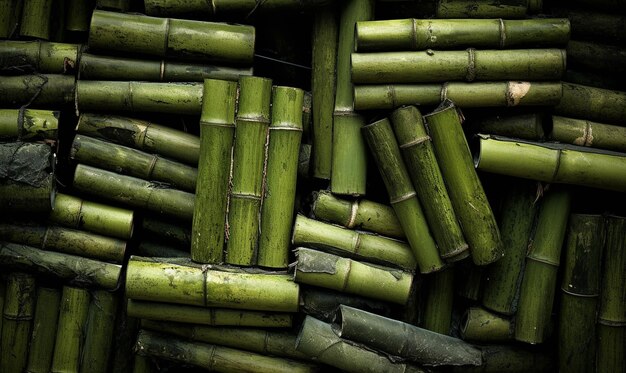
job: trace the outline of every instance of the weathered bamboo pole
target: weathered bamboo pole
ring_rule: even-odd
[[[626,39],[626,16],[617,12],[606,13],[598,10],[596,1],[593,7],[588,7],[584,9],[571,6],[563,6],[566,4],[551,4],[550,9],[551,14],[561,17],[565,17],[569,19],[571,24],[571,35],[574,40],[588,40],[617,45],[622,45]]]
[[[587,120],[569,118],[558,116],[552,116],[552,130],[550,137],[554,140],[561,142],[582,146],[612,150],[622,152],[626,152],[626,127],[617,126],[599,123]]]
[[[257,264],[264,267],[275,268],[286,268],[288,264],[288,258],[294,210],[299,150],[302,136],[302,113],[303,91],[297,88],[276,86],[273,91],[272,102],[272,119],[269,130],[266,166],[264,171],[265,180],[263,190],[263,198],[260,224],[261,228],[259,242]]]
[[[59,111],[40,110],[26,109],[22,111],[9,109],[0,109],[0,140],[4,141],[9,140],[26,141],[49,140],[57,140],[58,136]]]
[[[445,99],[450,99],[457,105],[464,108],[475,107],[502,107],[525,106],[554,105],[558,104],[561,98],[562,86],[560,82],[523,82],[511,81],[509,82],[477,82],[473,83],[453,82],[441,84],[387,85],[357,85],[354,89],[354,105],[356,110],[385,109],[391,109],[406,105],[437,105]]]
[[[25,371],[29,373],[46,373],[50,372],[57,329],[57,325],[61,293],[58,289],[41,287],[37,289],[37,296],[28,359],[27,367]]]
[[[51,0],[24,0],[24,2],[20,25],[20,36],[30,38],[34,38],[46,40],[50,39],[50,25],[53,1]]]
[[[463,339],[484,343],[489,342],[505,342],[514,339],[514,330],[513,323],[508,319],[479,307],[470,307],[464,314],[462,318],[460,332]]]
[[[554,109],[555,114],[568,117],[584,119],[605,123],[622,125],[626,125],[626,92],[615,91],[592,87],[569,83],[563,83],[563,90],[561,102]]]
[[[3,77],[0,81],[0,105],[12,107],[21,106],[31,103],[39,108],[48,107],[53,107],[57,108],[62,105],[66,105],[72,103],[74,99],[74,77],[67,75],[43,74],[38,74],[34,75],[24,75]]]
[[[337,309],[340,305],[344,305],[359,309],[387,317],[391,317],[394,310],[389,303],[365,297],[314,287],[303,287],[301,292],[300,309],[303,313],[310,315],[320,320],[331,323],[334,321]]]
[[[529,113],[531,114],[511,115],[499,115],[474,118],[468,120],[471,131],[475,133],[490,134],[498,135],[502,136],[532,140],[543,140],[544,136],[543,121],[543,116],[539,113]]]
[[[520,373],[534,372],[537,373],[548,373],[555,372],[557,368],[554,362],[554,356],[549,352],[540,352],[536,350],[530,350],[521,348],[517,346],[505,345],[488,345],[482,347],[483,364],[477,367],[467,366],[454,367],[453,373],[499,373],[503,372]]]
[[[230,0],[214,0],[211,4],[201,0],[148,0],[144,2],[147,14],[158,16],[177,16],[200,15],[204,18],[214,16],[222,17],[235,14],[244,15],[250,15],[254,13],[265,13],[275,11],[281,12],[291,10],[291,11],[316,10],[318,6],[324,5],[330,2],[329,0],[315,0],[304,2],[297,0],[268,0],[260,4],[252,0],[240,0],[236,1]]]
[[[593,71],[608,75],[616,75],[623,76],[626,72],[626,48],[622,47],[600,44],[596,42],[588,42],[571,40],[567,45],[568,67],[579,70],[588,71]]]
[[[104,290],[97,290],[91,293],[91,301],[89,307],[86,325],[84,332],[85,337],[82,347],[80,368],[82,372],[104,373],[108,372],[108,365],[114,337],[114,328],[117,311],[118,295]]]
[[[505,18],[510,19],[525,18],[528,13],[537,13],[541,12],[543,0],[518,0],[508,1],[501,3],[495,3],[490,0],[437,0],[436,18]]]
[[[22,74],[35,72],[53,74],[62,74],[73,70],[78,60],[79,50],[80,46],[76,44],[60,43],[55,43],[39,41],[22,41],[6,40],[0,42],[0,70],[4,73],[13,73],[17,72]]]
[[[167,242],[176,244],[181,247],[189,247],[191,240],[191,229],[186,225],[181,225],[168,220],[163,220],[147,216],[144,216],[142,220],[142,230],[151,236]]]
[[[95,6],[95,0],[69,0],[66,5],[65,24],[65,29],[69,31],[78,32],[87,32],[89,29],[90,19]]]
[[[68,286],[64,286],[62,292],[54,352],[53,356],[51,372],[64,372],[69,371],[74,372],[79,370],[81,353],[83,344],[83,331],[87,323],[90,299],[90,295],[87,290]]]
[[[454,295],[454,268],[448,267],[443,270],[428,277],[427,287],[428,291],[425,301],[422,317],[422,327],[439,334],[449,335],[451,327]]]

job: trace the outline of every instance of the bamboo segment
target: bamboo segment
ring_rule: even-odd
[[[87,323],[89,307],[90,295],[87,290],[72,287],[64,286],[61,298],[61,306],[59,312],[58,324],[51,371],[54,372],[75,372],[79,370],[81,352],[83,348],[83,330]]]
[[[416,190],[431,230],[438,247],[440,256],[448,261],[456,261],[466,258],[469,254],[468,247],[456,217],[440,170],[435,155],[431,140],[427,133],[421,114],[418,109],[412,106],[395,110],[391,115],[395,135],[413,184]]]
[[[315,248],[344,256],[354,257],[356,259],[389,266],[399,267],[411,272],[416,269],[416,262],[410,247],[406,243],[380,236],[360,232],[328,224],[311,219],[299,214],[296,219],[293,231],[292,241],[293,245]]]
[[[428,124],[436,156],[454,208],[466,239],[469,245],[473,261],[476,265],[485,265],[496,261],[504,255],[500,234],[495,218],[473,165],[469,148],[461,126],[461,120],[454,104],[447,99],[432,113],[425,117]]]
[[[190,221],[193,217],[194,201],[194,195],[189,193],[169,188],[160,183],[151,182],[79,164],[76,168],[73,185],[77,190],[88,194],[124,204],[131,207],[143,208],[160,214]]]
[[[267,158],[265,170],[265,181],[263,193],[263,205],[261,211],[261,229],[259,243],[257,264],[264,267],[277,268],[283,268],[287,267],[295,198],[299,149],[302,135],[302,111],[303,93],[301,89],[286,87],[275,87],[273,92],[272,107],[272,121],[269,128]]]
[[[190,254],[188,246],[184,251],[171,244],[165,244],[151,241],[143,240],[138,244],[137,249],[133,252],[135,255],[139,255],[147,257],[155,257],[178,258],[190,258]]]
[[[573,40],[588,40],[618,45],[622,45],[626,39],[624,32],[626,29],[626,16],[617,12],[608,13],[600,12],[597,8],[595,1],[593,6],[586,9],[581,9],[569,6],[565,7],[555,4],[551,5],[551,13],[559,16],[569,18],[571,25],[571,32]]]
[[[93,166],[150,181],[161,182],[174,188],[191,192],[195,191],[197,175],[197,169],[193,167],[130,148],[81,135],[76,135],[70,150],[70,157],[80,163]]]
[[[138,14],[118,13],[99,10],[94,10],[89,33],[89,47],[98,50],[103,50],[125,52],[129,51],[140,54],[167,57],[172,59],[195,60],[248,64],[252,62],[254,52],[255,34],[254,27],[241,25],[194,21],[188,20],[150,17]]]
[[[185,247],[189,247],[191,240],[191,231],[189,227],[177,224],[173,222],[158,219],[147,216],[144,216],[142,222],[142,230],[150,236]]]
[[[568,117],[584,119],[606,123],[622,125],[626,125],[626,92],[620,92],[569,83],[563,83],[563,93],[561,101],[554,109],[556,114]]]
[[[500,230],[505,253],[504,257],[489,267],[485,278],[482,301],[483,306],[493,311],[509,316],[514,315],[517,310],[517,303],[520,287],[524,272],[524,264],[536,212],[536,203],[537,187],[535,183],[512,179],[507,184],[508,193],[503,202],[501,208]]]
[[[225,224],[227,208],[227,193],[230,180],[231,161],[233,140],[235,128],[235,110],[237,90],[237,84],[233,82],[214,80],[205,80],[203,107],[200,123],[200,153],[197,183],[196,188],[196,202],[194,206],[192,231],[191,256],[194,261],[206,263],[221,263],[223,259],[223,250],[225,234]],[[208,99],[209,94],[221,99]]]
[[[66,11],[65,28],[70,31],[79,32],[87,32],[89,28],[90,19],[95,6],[95,0],[69,0],[66,6]]]
[[[6,40],[0,42],[0,70],[4,72],[17,72],[22,74],[35,72],[53,74],[62,74],[67,72],[73,70],[78,60],[79,50],[79,45],[75,44],[61,43],[55,43],[39,41],[20,41]]]
[[[107,291],[101,290],[93,291],[89,308],[86,328],[84,332],[85,336],[80,368],[82,372],[104,373],[108,372],[108,365],[114,333],[114,328],[117,310],[117,305],[118,299],[116,295]]]
[[[391,317],[393,311],[389,303],[364,297],[357,296],[315,287],[308,287],[303,289],[301,297],[301,311],[320,320],[331,323],[334,321],[338,307],[344,305],[359,309],[387,317]]]
[[[313,100],[312,105],[313,112],[312,139],[313,148],[312,169],[312,176],[317,178],[326,179],[331,179],[333,123],[333,111],[335,95],[338,24],[336,13],[336,5],[330,5],[321,8],[315,12],[311,37],[312,49],[312,70],[311,83]]]
[[[540,12],[542,1],[514,0],[501,3],[495,3],[490,0],[437,0],[436,18],[505,18],[510,19],[525,18],[527,13],[536,12]]]
[[[535,350],[527,350],[516,346],[504,345],[490,345],[482,347],[483,361],[483,365],[476,367],[455,367],[452,372],[459,373],[499,373],[503,372],[520,373],[534,372],[537,373],[548,373],[555,372],[557,368],[554,363],[553,355],[549,353],[539,352]]]
[[[243,272],[229,272],[191,267],[131,256],[128,266],[126,280],[126,296],[133,299],[150,301],[185,304],[208,307],[221,307],[263,311],[284,312],[296,312],[298,308],[298,299],[299,287],[289,275],[252,274]]]
[[[363,127],[363,135],[368,144],[381,173],[384,182],[392,205],[407,237],[421,273],[428,273],[440,270],[444,265],[440,258],[434,241],[430,234],[429,230],[414,189],[403,161],[390,123],[388,119],[383,119]]]
[[[269,0],[262,3],[257,3],[253,0],[234,1],[228,0],[215,0],[211,3],[201,0],[145,0],[146,13],[150,15],[161,16],[177,16],[197,15],[201,13],[202,17],[220,16],[236,14],[250,15],[254,13],[265,12],[278,12],[290,10],[308,10],[315,9],[319,5],[324,5],[328,3],[328,0],[315,0],[304,2],[297,0]]]
[[[470,307],[465,313],[461,322],[461,337],[465,340],[477,341],[482,343],[489,342],[505,342],[514,339],[514,328],[511,321],[497,314],[492,313],[482,308],[476,307]]]
[[[20,23],[20,36],[25,37],[47,40],[50,38],[50,21],[52,10],[53,0],[24,0],[21,22]]]
[[[58,289],[40,287],[37,291],[37,297],[31,339],[26,372],[31,373],[46,373],[50,372],[57,329],[57,324],[61,294]]]
[[[491,134],[509,137],[533,140],[541,140],[544,138],[543,119],[542,115],[538,113],[530,113],[532,114],[510,115],[501,115],[489,116],[476,119],[472,119],[471,126],[472,132],[476,133]]]
[[[218,79],[236,81],[238,77],[252,75],[253,69],[249,67],[235,67],[206,64],[187,63],[163,60],[159,61],[105,56],[83,53],[81,56],[79,69],[81,79],[95,80],[142,81],[167,82],[201,82],[205,79]]]
[[[36,291],[35,278],[31,275],[23,273],[11,272],[7,277],[5,300],[2,317],[3,318],[0,348],[0,371],[5,372],[22,372],[26,367],[28,355],[28,348],[34,311]]]
[[[224,326],[265,327],[291,327],[292,323],[292,315],[288,313],[281,313],[250,311],[233,310],[233,309],[208,308],[165,303],[153,302],[129,299],[127,305],[127,316],[144,319],[203,325]]]
[[[581,185],[603,189],[626,191],[626,180],[621,176],[626,170],[626,158],[623,153],[585,151],[584,148],[555,144],[526,142],[510,139],[482,136],[480,140],[480,148],[475,157],[476,168],[483,171],[536,180],[552,183],[560,183]]]
[[[567,118],[553,115],[552,119],[553,125],[551,134],[551,138],[557,141],[582,146],[605,149],[623,152],[626,152],[626,128],[622,127],[594,122],[586,120]]]
[[[451,326],[452,316],[452,309],[454,297],[454,270],[449,267],[429,277],[428,290],[428,294],[422,318],[423,318],[422,325],[423,328],[440,334],[449,335]]]
[[[5,107],[9,106],[11,107],[20,106],[30,103],[39,108],[52,106],[58,109],[59,105],[66,105],[74,102],[74,91],[75,77],[67,75],[37,74],[35,75],[24,75],[3,77],[0,81],[0,104]]]
[[[77,133],[101,139],[150,153],[162,155],[168,158],[189,164],[197,167],[200,150],[200,140],[198,136],[190,134],[164,126],[128,117],[84,113],[78,118]]]
[[[496,19],[401,19],[357,22],[355,34],[356,43],[355,50],[359,52],[380,51],[402,51],[432,49],[458,49],[463,47],[482,48],[501,48],[561,46],[568,42],[570,33],[570,26],[568,18],[510,20]]]
[[[272,81],[268,79],[255,77],[242,77],[240,80],[239,105],[236,117],[236,125],[233,155],[232,176],[232,185],[230,189],[230,201],[228,217],[228,240],[226,248],[226,262],[230,264],[249,266],[256,263],[256,254],[260,224],[260,219],[265,152],[265,146],[270,123],[270,103],[272,91]]]
[[[7,266],[58,277],[72,283],[83,286],[93,286],[111,290],[116,288],[120,279],[121,269],[120,265],[102,262],[73,255],[44,251],[27,246],[9,243],[2,243],[0,246],[0,265]]]
[[[615,326],[603,324],[598,324],[597,335],[598,333],[598,350],[596,367],[596,371],[601,371],[623,373],[625,370],[626,363],[623,352],[626,348],[626,328],[623,326]]]
[[[328,191],[321,191],[314,193],[314,200],[311,209],[316,219],[324,220],[333,223],[338,224],[350,229],[360,229],[377,233],[384,236],[403,239],[405,235],[392,207],[365,199],[350,201],[338,198]]]
[[[593,71],[609,75],[622,75],[626,73],[626,50],[623,46],[619,47],[591,42],[576,41],[572,40],[567,44],[567,52],[569,63],[569,67],[586,71]]]
[[[17,26],[16,18],[17,9],[15,9],[18,4],[21,5],[21,3],[17,3],[12,0],[0,0],[0,38],[8,38],[12,35],[14,31]]]
[[[99,9],[110,9],[122,12],[124,12],[128,11],[129,7],[130,0],[96,0],[96,7]]]
[[[281,358],[271,357],[245,351],[197,342],[192,342],[144,330],[140,330],[134,349],[141,355],[170,359],[180,363],[189,364],[213,371],[230,372],[288,373],[305,373],[317,371],[314,365]]]
[[[412,274],[395,269],[372,265],[341,257],[305,248],[298,248],[296,252],[297,260],[295,275],[295,281],[306,284],[335,290],[404,305],[408,300],[413,280]]]
[[[476,107],[504,107],[523,106],[556,105],[561,100],[562,86],[560,82],[512,82],[477,82],[473,83],[453,82],[441,84],[389,85],[365,85],[355,86],[354,93],[354,102],[355,110],[385,109],[391,109],[406,105],[437,105],[446,98],[454,101],[457,106],[465,108]]]
[[[547,337],[555,290],[561,249],[565,236],[570,206],[570,193],[566,190],[556,190],[546,195],[537,218],[537,226],[528,251],[525,271],[521,287],[518,310],[516,314],[515,339],[521,341],[533,344],[543,342]]]
[[[20,110],[0,109],[0,140],[4,141],[9,140],[26,141],[49,140],[56,140],[58,137],[58,129],[59,111],[38,110],[26,109],[20,113]]]

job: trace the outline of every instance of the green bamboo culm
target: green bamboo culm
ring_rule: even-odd
[[[0,71],[4,72],[17,72],[21,74],[35,72],[53,74],[62,74],[74,69],[78,60],[79,50],[79,45],[66,43],[56,43],[40,41],[22,41],[6,40],[0,42]]]
[[[19,107],[29,103],[39,108],[53,107],[58,110],[60,106],[66,106],[74,103],[75,77],[70,75],[50,74],[36,74],[32,75],[5,76],[0,81],[0,104],[4,107]]]
[[[47,40],[50,38],[50,26],[53,0],[24,0],[20,25],[20,36],[28,38],[31,38]]]
[[[265,169],[265,180],[261,213],[261,226],[257,262],[258,266],[273,268],[286,268],[288,264],[288,258],[295,199],[298,161],[298,157],[302,134],[302,113],[303,91],[297,88],[276,86],[273,91],[272,106],[272,119],[269,129],[267,157]]]
[[[418,265],[421,273],[430,273],[442,269],[444,265],[440,257],[434,240],[430,234],[428,226],[404,163],[389,120],[385,118],[363,127],[363,135],[368,144],[380,171],[388,193],[390,201],[406,235]]]
[[[532,140],[543,140],[545,135],[543,127],[544,117],[539,113],[531,113],[527,114],[505,115],[490,115],[483,117],[473,118],[467,121],[473,133],[491,134],[508,137]]]
[[[561,101],[554,109],[555,114],[567,117],[591,120],[609,124],[626,125],[626,92],[621,92],[569,83],[563,83],[563,93]]]
[[[433,112],[425,116],[433,143],[435,154],[451,199],[453,206],[470,249],[473,262],[477,265],[485,265],[495,262],[503,256],[503,249],[499,230],[492,211],[474,167],[471,154],[461,126],[461,120],[456,107],[452,101],[446,100]]]
[[[359,196],[366,193],[366,147],[360,131],[365,123],[364,117],[355,113],[353,88],[350,70],[350,56],[354,48],[354,31],[356,22],[373,18],[374,8],[374,0],[349,0],[344,3],[340,13],[337,54],[336,72],[336,92],[333,119],[331,180],[331,191],[336,194]]]
[[[114,337],[114,328],[117,311],[117,306],[118,298],[116,294],[103,290],[96,290],[91,293],[91,301],[89,307],[86,325],[84,343],[81,356],[81,371],[87,372],[102,373],[108,372],[108,364]]]
[[[109,9],[117,11],[124,12],[128,11],[130,4],[130,0],[96,0],[96,7],[99,9]]]
[[[513,323],[508,319],[498,314],[492,313],[480,307],[470,307],[464,314],[461,321],[461,327],[460,331],[462,339],[484,343],[491,343],[506,342],[514,339],[514,330]]]
[[[226,263],[237,265],[248,266],[256,264],[256,257],[260,224],[261,202],[263,192],[265,148],[270,122],[270,103],[272,95],[272,83],[271,79],[255,77],[242,77],[239,82],[240,88],[239,94],[233,154],[232,179],[230,190],[228,213],[228,241],[226,247]]]
[[[615,46],[591,42],[572,40],[567,45],[567,50],[568,60],[573,68],[588,71],[592,71],[604,74],[612,74],[623,75],[626,71],[626,49],[622,46]],[[590,61],[597,60],[595,64]]]
[[[511,19],[526,18],[527,13],[541,13],[543,0],[518,0],[508,1],[504,3],[495,3],[489,0],[437,0],[436,18],[502,18]]]
[[[7,38],[11,37],[16,30],[19,23],[18,20],[21,9],[18,8],[24,4],[21,2],[16,2],[12,0],[2,0],[0,3],[0,38]]]
[[[35,278],[30,274],[15,272],[10,272],[7,277],[5,298],[2,316],[3,320],[0,347],[0,371],[5,372],[22,372],[26,368],[28,356],[28,350],[34,313],[36,292],[36,287]]]
[[[293,229],[292,241],[293,245],[315,248],[345,256],[354,257],[361,260],[391,266],[399,267],[408,271],[414,271],[417,265],[410,246],[403,242],[381,236],[369,234],[336,226],[311,219],[299,214],[296,219]]]
[[[312,170],[312,176],[321,179],[330,179],[332,160],[333,112],[335,96],[338,26],[336,5],[332,4],[321,8],[315,12],[311,37],[312,47],[312,70],[311,83],[313,100],[312,105],[313,112],[312,139],[313,147]]]
[[[451,327],[454,295],[454,269],[448,266],[447,268],[428,277],[428,294],[426,297],[422,317],[422,328],[441,334],[449,335]]]
[[[450,82],[442,84],[406,84],[384,85],[356,85],[354,91],[354,106],[356,110],[385,109],[392,109],[404,105],[436,105],[448,98],[461,108],[482,107],[504,107],[557,105],[561,99],[562,87],[561,82],[526,82],[510,81],[508,82],[476,82],[472,83],[456,82]]]
[[[31,373],[46,373],[50,372],[57,329],[57,325],[61,295],[60,289],[40,287],[37,290],[37,297],[34,317],[26,372]]]
[[[330,1],[326,0],[316,0],[308,1],[304,3],[298,0],[269,0],[260,4],[250,0],[237,1],[225,0],[214,0],[211,4],[201,0],[148,0],[144,2],[146,14],[158,16],[184,16],[201,14],[201,16],[209,18],[217,16],[250,15],[254,13],[265,13],[273,11],[283,12],[290,11],[316,10],[320,6],[325,5]]]
[[[237,95],[237,84],[233,82],[207,79],[204,84],[204,94],[202,114],[200,120],[200,156],[198,166],[198,177],[196,187],[196,200],[193,213],[191,256],[194,261],[205,263],[223,263],[223,251],[224,245],[228,190],[230,175],[232,150],[235,127],[235,115]]]
[[[79,371],[81,353],[83,346],[83,330],[87,323],[90,299],[90,295],[87,290],[79,288],[64,286],[61,298],[56,338],[51,371],[54,372],[75,371]]]
[[[400,19],[357,22],[355,34],[356,43],[355,50],[359,52],[382,51],[402,51],[432,49],[459,49],[459,47],[486,48],[505,48],[563,46],[568,42],[570,33],[570,24],[568,18],[509,20],[511,19],[412,19]]]
[[[344,226],[345,228],[364,230],[380,234],[380,235],[394,238],[403,239],[406,237],[399,221],[392,207],[387,205],[363,199],[350,201],[336,197],[328,191],[314,192],[311,210],[315,218]]]
[[[620,152],[626,152],[626,127],[611,125],[580,119],[575,119],[558,116],[552,116],[552,131],[549,138],[557,141],[576,145],[596,148],[612,150]]]
[[[469,256],[468,246],[465,241],[439,168],[431,140],[427,133],[420,111],[414,105],[394,110],[390,117],[396,138],[413,184],[424,210],[425,216],[439,250],[440,257],[448,261],[458,261]]]
[[[254,52],[255,36],[255,30],[252,26],[196,21],[180,19],[158,18],[135,14],[111,12],[99,10],[94,10],[89,31],[89,47],[95,50],[124,52],[133,51],[133,53],[187,60],[197,60],[238,64],[251,64]]]
[[[595,370],[596,344],[596,315],[600,291],[602,252],[605,241],[605,225],[604,218],[599,215],[592,215],[572,214],[569,219],[561,288],[561,296],[558,333],[559,341],[559,350],[558,354],[559,370],[565,372],[589,372]]]
[[[65,26],[66,30],[76,32],[87,32],[89,29],[90,19],[95,6],[96,0],[70,0],[66,6],[66,11]]]
[[[550,319],[556,285],[561,249],[565,237],[570,207],[570,193],[563,189],[556,189],[546,194],[538,215],[536,229],[528,250],[525,269],[521,287],[518,309],[516,315],[515,336],[516,340],[532,344],[541,343],[548,337]]]
[[[4,141],[8,140],[27,141],[50,140],[57,140],[58,136],[58,124],[60,113],[57,111],[41,110],[25,109],[20,114],[20,110],[0,109],[0,140]]]
[[[144,216],[142,220],[142,231],[149,234],[151,236],[156,237],[160,240],[170,243],[173,243],[180,247],[184,247],[189,248],[191,240],[191,231],[190,227],[168,220],[164,220],[147,216]]]

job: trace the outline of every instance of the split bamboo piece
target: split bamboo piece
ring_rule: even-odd
[[[402,51],[431,49],[458,49],[462,47],[511,49],[509,48],[560,46],[564,45],[569,41],[570,27],[569,20],[565,18],[542,18],[518,20],[501,19],[400,19],[357,22],[355,34],[356,43],[355,50],[359,52],[380,51]]]
[[[193,60],[247,64],[252,62],[254,52],[255,36],[255,29],[251,26],[177,19],[151,17],[138,14],[122,13],[94,10],[89,31],[89,47],[95,50],[127,52],[131,51],[138,54],[167,57],[172,59]]]
[[[20,25],[20,36],[30,38],[34,38],[46,40],[50,39],[50,25],[53,2],[52,0],[24,0],[21,20]]]
[[[40,41],[25,41],[5,40],[0,42],[0,71],[7,72],[31,73],[33,72],[53,74],[62,74],[73,70],[78,60],[80,46],[78,44],[60,43],[56,43]]]
[[[151,320],[202,325],[227,326],[260,327],[291,327],[292,323],[292,314],[288,313],[265,312],[215,308],[209,308],[176,304],[145,301],[133,299],[128,299],[127,308],[127,315],[132,317]]]
[[[443,270],[434,274],[428,278],[428,294],[426,298],[422,316],[422,327],[439,334],[449,335],[451,326],[454,295],[454,268],[448,267]]]
[[[453,372],[458,373],[499,373],[503,372],[516,373],[525,373],[529,372],[542,373],[548,373],[555,372],[557,368],[554,363],[554,356],[549,353],[526,349],[510,345],[488,345],[482,347],[483,365],[476,367],[454,367]]]
[[[28,348],[35,305],[36,289],[35,279],[32,275],[18,272],[10,272],[7,277],[5,300],[2,316],[3,320],[0,347],[0,371],[5,372],[22,372],[26,368],[28,356]]]
[[[304,2],[296,0],[267,0],[260,4],[252,0],[243,0],[239,1],[225,0],[214,0],[211,4],[201,0],[145,0],[146,13],[150,15],[161,16],[171,16],[175,15],[182,16],[192,15],[206,17],[216,16],[221,17],[237,14],[250,16],[254,13],[263,12],[280,12],[289,10],[296,11],[309,10],[316,9],[317,6],[327,4],[329,0],[315,0]]]
[[[542,203],[537,220],[537,226],[528,251],[525,270],[521,286],[519,305],[516,315],[515,336],[516,340],[533,344],[542,342],[548,337],[550,318],[552,310],[561,250],[565,236],[570,207],[570,194],[567,190],[559,189],[549,191]]]
[[[464,108],[475,107],[503,107],[524,106],[557,105],[561,99],[562,87],[561,82],[525,82],[512,81],[508,82],[477,82],[473,83],[451,82],[442,84],[368,85],[359,85],[354,87],[354,104],[355,110],[385,109],[391,109],[406,105],[437,105],[445,99],[450,99],[457,105]]]
[[[158,213],[164,216],[169,216],[188,221],[192,220],[194,205],[194,195],[189,193],[169,188],[162,184],[143,180],[128,176],[121,175],[85,165],[79,164],[76,168],[73,185],[77,190],[87,194],[124,204],[131,207],[142,208]]]
[[[294,278],[296,282],[335,290],[404,305],[408,301],[413,280],[413,274],[395,269],[368,264],[326,253],[305,248],[298,248],[296,252],[297,262]]]
[[[178,246],[189,247],[191,240],[191,231],[189,226],[177,224],[171,221],[163,220],[147,216],[144,216],[142,222],[142,229],[144,233],[157,238],[161,241],[161,240],[176,244]]]
[[[91,301],[89,307],[86,326],[84,333],[84,343],[82,348],[80,368],[82,372],[104,373],[108,372],[108,365],[112,344],[114,337],[114,328],[117,311],[117,305],[118,299],[117,295],[104,290],[97,290],[91,293]]]
[[[461,119],[456,107],[453,102],[446,99],[436,110],[424,117],[428,124],[436,156],[454,208],[471,252],[473,262],[477,265],[484,265],[492,263],[501,258],[504,254],[499,230],[492,211],[474,167],[469,148],[461,126]]]
[[[541,13],[543,0],[515,0],[504,3],[495,3],[490,0],[437,0],[436,18],[505,18],[510,19],[525,18],[527,14],[536,13]]]
[[[615,91],[592,87],[569,83],[563,83],[563,87],[562,98],[560,102],[554,109],[555,114],[568,117],[584,119],[605,123],[622,125],[626,125],[626,92]]]
[[[626,152],[626,127],[617,126],[589,121],[590,120],[575,119],[558,116],[553,116],[552,121],[553,125],[550,137],[554,140],[561,142],[582,146],[612,150],[622,152]]]
[[[270,103],[272,96],[272,80],[258,77],[242,77],[239,81],[240,88],[239,92],[232,165],[232,179],[229,191],[228,222],[228,236],[225,261],[230,264],[248,266],[256,264],[256,258],[260,225],[261,202],[263,194],[265,148],[270,122]]]
[[[359,260],[390,266],[399,267],[408,271],[414,271],[417,264],[410,246],[403,242],[381,236],[369,234],[336,226],[311,219],[299,214],[296,219],[293,229],[292,243],[296,245],[314,248],[344,256],[353,257]]]
[[[341,225],[349,229],[360,229],[380,234],[380,235],[400,239],[404,239],[405,235],[401,225],[392,207],[387,205],[382,204],[364,199],[349,201],[337,197],[328,191],[314,192],[311,210],[316,219],[318,219]]]
[[[87,32],[89,28],[90,19],[95,6],[95,0],[71,0],[66,4],[65,25],[66,30],[76,32]]]
[[[514,327],[512,322],[508,319],[479,307],[470,307],[464,314],[462,318],[460,331],[461,337],[465,340],[475,341],[483,343],[504,342],[511,341],[514,337]]]
[[[26,141],[49,140],[56,140],[58,136],[59,111],[40,110],[26,109],[22,111],[9,109],[0,109],[0,140],[4,141],[9,140]]]
[[[79,370],[81,353],[83,348],[83,331],[87,323],[90,299],[90,295],[87,290],[68,286],[64,286],[62,293],[54,351],[51,372],[76,372]]]
[[[499,115],[474,118],[468,120],[470,128],[473,133],[491,134],[515,138],[534,140],[543,140],[544,136],[543,121],[543,116],[539,113],[529,113],[531,114],[511,115]]]
[[[387,317],[392,317],[393,309],[389,303],[365,297],[314,287],[305,287],[301,293],[300,308],[303,313],[310,315],[320,320],[331,323],[334,321],[338,307],[344,305],[359,309]]]
[[[401,155],[389,120],[385,118],[363,127],[363,135],[368,144],[380,171],[392,205],[405,233],[412,250],[421,273],[430,273],[440,270],[444,265],[439,255],[435,242],[430,234],[426,221]]]
[[[37,296],[28,359],[28,363],[25,371],[29,373],[48,373],[50,372],[57,329],[57,325],[61,293],[58,289],[51,288],[39,287],[37,290]]]
[[[431,140],[427,133],[420,111],[414,105],[394,110],[390,117],[392,122],[395,135],[413,184],[424,210],[425,216],[438,248],[440,256],[450,262],[461,260],[469,256],[469,251],[457,219],[440,170],[437,161]]]
[[[272,119],[269,130],[266,166],[264,171],[265,175],[263,194],[263,202],[261,212],[260,233],[257,264],[262,267],[277,268],[286,268],[288,264],[288,257],[291,231],[293,220],[299,150],[302,136],[302,116],[303,90],[296,88],[276,86],[273,91],[272,104]]]
[[[233,82],[206,79],[204,85],[204,97],[200,125],[200,153],[197,184],[196,185],[196,201],[193,211],[193,217],[191,251],[191,256],[194,261],[213,264],[223,262],[223,251],[224,245],[228,190],[230,176],[233,139],[235,130],[235,116],[237,93],[237,84]],[[220,99],[208,99],[210,95]]]
[[[35,105],[39,108],[49,107],[53,107],[57,109],[61,106],[71,104],[74,100],[74,90],[75,78],[69,75],[51,74],[36,74],[33,75],[5,76],[0,81],[0,105],[7,107],[23,106],[28,103]]]

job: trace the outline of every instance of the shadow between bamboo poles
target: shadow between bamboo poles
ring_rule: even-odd
[[[621,92],[569,83],[563,83],[563,91],[561,101],[554,107],[554,114],[575,118],[585,119],[605,123],[614,124],[626,126],[626,92]]]
[[[66,12],[65,29],[69,31],[78,32],[87,32],[89,29],[90,19],[95,6],[95,0],[69,0],[66,6]]]
[[[511,320],[491,312],[479,307],[471,307],[462,315],[460,332],[462,340],[467,340],[485,343],[486,342],[506,342],[514,339],[514,326]]]
[[[0,42],[0,70],[4,73],[30,73],[35,72],[51,74],[62,74],[74,70],[75,65],[78,61],[79,51],[79,44],[57,43],[41,41],[23,41],[5,40]]]
[[[622,75],[626,73],[626,49],[623,47],[600,44],[596,42],[589,42],[573,40],[567,44],[567,55],[571,67],[586,71],[593,71],[608,75]],[[597,61],[593,64],[591,61]]]
[[[51,371],[78,371],[79,367],[83,344],[83,331],[86,325],[88,316],[90,297],[89,291],[83,289],[66,286],[64,286],[62,292],[56,338]]]
[[[37,290],[37,296],[29,349],[28,362],[25,372],[34,373],[45,373],[50,372],[57,329],[57,324],[60,305],[61,294],[60,289],[40,287]]]
[[[382,301],[360,296],[314,287],[302,287],[300,305],[300,310],[304,313],[326,322],[331,323],[335,320],[336,311],[340,305],[345,305],[380,315],[386,317],[391,317],[394,310],[394,307],[388,303]]]
[[[128,11],[129,7],[130,0],[96,0],[96,8],[101,9],[107,9],[114,10],[122,12],[124,12]]]
[[[266,12],[276,11],[280,12],[291,11],[318,11],[319,7],[328,4],[330,0],[315,0],[304,2],[297,0],[272,0],[261,3],[257,3],[253,1],[235,1],[227,0],[225,1],[215,0],[210,3],[200,0],[189,1],[185,0],[145,0],[146,14],[158,16],[175,16],[184,17],[191,14],[196,16],[200,14],[204,17],[209,18],[217,16],[232,15],[249,15],[260,13],[268,14]]]
[[[89,307],[84,340],[81,356],[81,370],[96,373],[104,373],[108,372],[109,359],[111,352],[112,343],[114,338],[114,329],[117,312],[118,295],[104,290],[96,290],[91,293],[91,301]]]
[[[155,242],[147,240],[142,240],[138,245],[135,251],[133,251],[134,254],[146,257],[156,257],[187,258],[191,259],[190,255],[189,246],[184,250],[181,250],[179,246],[173,245],[175,244]]]
[[[617,126],[599,123],[586,120],[569,118],[557,116],[552,116],[552,131],[550,134],[550,138],[556,141],[581,146],[605,149],[621,152],[626,152],[626,127]]]

